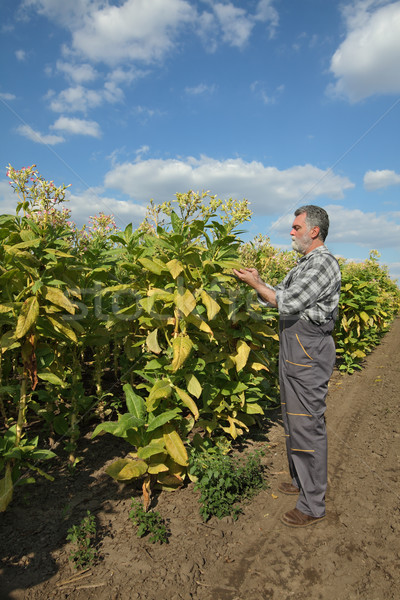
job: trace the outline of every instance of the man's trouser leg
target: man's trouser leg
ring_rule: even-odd
[[[325,401],[329,381],[335,361],[335,350],[333,340],[330,334],[334,324],[319,326],[299,320],[287,327],[282,321],[280,336],[280,380],[282,407],[289,467],[292,478],[292,483],[301,489],[296,507],[306,514],[317,517],[325,516],[325,495],[327,483],[327,440],[324,413],[326,408]]]

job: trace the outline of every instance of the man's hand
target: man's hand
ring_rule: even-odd
[[[271,304],[272,306],[277,307],[275,290],[267,287],[260,277],[257,269],[253,268],[243,268],[239,269],[233,269],[234,275],[240,280],[252,287],[263,300]]]
[[[233,268],[233,272],[240,280],[254,288],[258,285],[263,283],[256,268],[242,268],[238,270],[234,269]]]

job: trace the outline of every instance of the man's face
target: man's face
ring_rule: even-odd
[[[306,224],[306,213],[302,213],[296,217],[293,223],[292,228],[290,234],[292,238],[292,248],[296,251],[302,254],[306,254],[311,245],[313,240],[311,234],[312,229],[309,229]]]

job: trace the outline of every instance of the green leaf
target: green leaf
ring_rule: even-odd
[[[175,233],[181,233],[182,229],[183,221],[179,217],[175,211],[172,211],[170,216],[172,228]]]
[[[133,415],[140,420],[144,419],[146,411],[146,407],[144,399],[139,395],[135,393],[130,383],[128,383],[123,386],[123,390],[125,394],[127,407],[129,413]]]
[[[263,415],[264,413],[263,409],[262,408],[258,403],[254,402],[250,403],[246,403],[244,409],[245,413],[248,414],[259,414]]]
[[[174,461],[183,466],[188,466],[188,457],[186,449],[178,433],[171,422],[170,424],[164,426],[163,431],[163,435],[165,444],[168,454],[172,457]]]
[[[199,417],[199,411],[197,406],[195,402],[188,393],[184,390],[177,387],[176,386],[175,390],[181,400],[187,408],[191,411],[196,421]]]
[[[202,391],[202,387],[200,383],[194,374],[190,374],[185,376],[186,380],[186,384],[188,392],[197,398],[200,398]]]
[[[52,423],[55,431],[58,435],[64,435],[68,432],[69,428],[69,425],[67,421],[64,416],[60,415],[58,415],[53,419]]]
[[[168,398],[171,394],[172,388],[168,380],[162,380],[156,381],[152,388],[146,401],[147,411],[152,412],[158,405],[160,400],[164,398]]]
[[[139,302],[139,303],[144,310],[149,314],[150,314],[153,308],[155,300],[155,295],[144,298],[142,298]]]
[[[8,331],[2,336],[0,344],[2,352],[13,349],[20,346],[20,341],[19,343],[16,339],[13,331]]]
[[[177,371],[184,363],[190,354],[193,344],[191,340],[188,336],[179,336],[174,339],[172,343],[173,353],[172,370]]]
[[[38,373],[37,376],[41,379],[50,383],[54,385],[63,386],[64,386],[64,381],[56,375],[54,373],[48,372],[44,372],[42,373]]]
[[[40,238],[34,238],[36,239],[32,239],[21,242],[10,247],[9,245],[7,248],[7,252],[10,253],[14,253],[19,250],[38,246],[40,242]]]
[[[95,429],[92,435],[92,438],[96,437],[99,433],[110,433],[116,437],[127,438],[127,432],[131,429],[140,427],[144,425],[144,421],[136,418],[128,413],[124,413],[117,422],[108,422],[100,423]]]
[[[181,412],[179,408],[175,408],[175,409],[167,411],[159,415],[152,420],[149,424],[147,428],[147,432],[153,431],[159,427],[164,425],[170,421],[171,421]]]
[[[25,301],[22,307],[21,312],[18,319],[17,326],[15,332],[15,338],[19,339],[25,335],[29,330],[36,322],[39,315],[39,304],[36,296],[32,296]]]
[[[153,456],[158,454],[162,454],[162,455],[165,460],[165,447],[162,442],[155,444],[149,444],[146,446],[138,449],[137,455],[139,459],[145,460]]]

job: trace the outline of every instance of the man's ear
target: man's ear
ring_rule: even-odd
[[[318,238],[320,232],[320,228],[318,226],[314,226],[311,230],[311,235],[312,239],[314,239]]]

